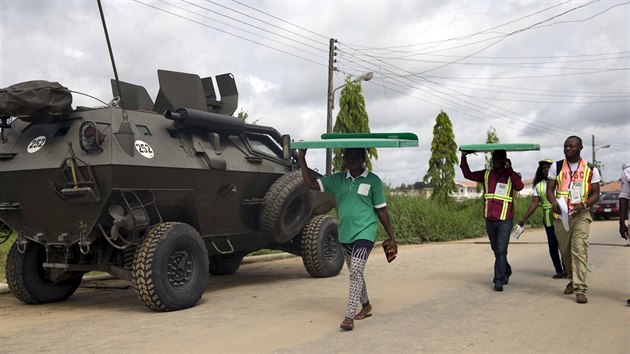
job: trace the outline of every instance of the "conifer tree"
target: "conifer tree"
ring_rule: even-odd
[[[346,77],[346,84],[342,90],[340,96],[339,105],[339,109],[333,129],[334,133],[370,133],[368,113],[367,115],[365,100],[361,92],[361,84],[352,82],[350,77]],[[344,171],[342,155],[342,149],[334,149],[334,154],[332,166],[333,172]],[[368,148],[367,155],[365,163],[368,170],[371,171],[372,167],[371,159],[378,159],[378,155],[375,148]]]
[[[426,174],[423,179],[424,183],[429,183],[433,185],[433,190],[430,198],[443,203],[449,203],[451,199],[448,194],[456,191],[456,187],[454,179],[455,175],[455,171],[454,166],[458,164],[457,149],[452,124],[448,116],[445,112],[441,111],[436,118],[436,122],[433,129],[433,139],[431,145],[431,157],[429,161],[429,167]]]
[[[491,125],[487,132],[487,136],[486,143],[491,144],[500,143],[500,140],[496,131]],[[492,154],[488,152],[488,153],[485,154],[485,165],[486,169],[491,169],[492,167]]]
[[[498,136],[494,127],[490,126],[487,132],[487,136],[486,141],[487,144],[491,144],[500,143],[500,139]],[[490,152],[486,152],[488,153],[485,153],[485,168],[488,169],[492,169],[492,155]],[[483,189],[483,183],[477,183],[477,187],[476,188],[477,192],[481,192]]]

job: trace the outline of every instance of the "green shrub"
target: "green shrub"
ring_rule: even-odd
[[[6,261],[7,255],[11,246],[12,246],[16,238],[16,236],[14,232],[4,243],[0,244],[0,282],[5,282],[6,266]],[[5,239],[3,238],[5,237],[0,237],[0,241]]]
[[[481,236],[485,231],[485,223],[481,214],[481,206],[480,201],[476,200],[457,203],[443,204],[427,199],[415,196],[401,195],[389,195],[387,199],[388,209],[393,228],[399,243],[419,243],[425,241],[440,241],[455,240]],[[388,237],[385,232],[380,226],[377,239],[382,240]]]
[[[485,235],[485,220],[483,214],[483,199],[466,200],[454,203],[444,204],[416,196],[389,194],[387,198],[388,210],[394,231],[399,243],[418,243],[426,241],[443,241],[467,239]],[[515,200],[515,223],[519,221],[526,212],[532,197],[522,197]],[[542,227],[542,211],[540,207],[528,218],[527,224],[531,227]],[[386,240],[387,234],[380,225],[376,240]]]
[[[414,244],[429,241],[440,241],[459,240],[483,236],[486,234],[485,227],[485,220],[483,216],[483,201],[479,199],[444,204],[417,196],[387,194],[387,200],[388,210],[394,231],[400,244]],[[6,242],[0,245],[0,282],[5,280],[6,256],[16,237],[14,233]],[[531,197],[521,197],[516,199],[515,205],[516,209],[515,223],[519,221],[526,212],[531,202]],[[527,224],[531,227],[542,227],[542,208],[538,207],[534,213],[528,218]],[[387,235],[380,224],[376,240],[386,240]],[[264,249],[250,254],[255,255],[276,253],[281,251]],[[335,209],[330,214],[336,216]]]
[[[521,220],[525,214],[531,202],[532,197],[531,196],[527,197],[518,198],[515,205],[516,207],[516,214],[514,219],[515,223]],[[542,207],[539,205],[533,214],[529,216],[529,217],[526,223],[530,227],[536,228],[543,227],[543,216]]]

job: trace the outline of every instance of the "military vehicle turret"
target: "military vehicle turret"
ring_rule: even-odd
[[[277,249],[301,256],[306,270],[314,277],[337,276],[344,262],[337,238],[337,221],[327,214],[334,206],[334,199],[327,194],[306,190],[293,153],[289,146],[290,138],[271,127],[248,124],[232,115],[237,108],[238,94],[233,76],[229,74],[203,78],[193,74],[159,70],[159,91],[154,103],[143,86],[112,80],[113,101],[100,107],[71,107],[73,92],[58,83],[43,81],[24,82],[0,90],[0,220],[16,231],[17,239],[9,251],[7,262],[7,281],[12,294],[24,303],[33,304],[60,301],[69,298],[78,287],[85,273],[95,271],[108,273],[131,282],[140,301],[155,311],[170,311],[194,306],[204,293],[209,275],[231,274],[237,270],[246,254],[262,249]]]

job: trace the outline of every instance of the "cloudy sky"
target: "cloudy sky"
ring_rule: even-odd
[[[540,143],[541,151],[510,153],[514,167],[527,178],[532,178],[539,158],[561,159],[564,138],[576,134],[584,139],[583,157],[591,161],[593,136],[597,159],[604,164],[603,177],[607,182],[618,178],[621,165],[630,159],[630,52],[629,47],[630,1],[618,0],[582,1],[561,0],[527,1],[460,0],[374,1],[198,1],[106,0],[102,2],[120,80],[144,86],[154,100],[158,90],[157,69],[163,69],[209,76],[230,72],[235,76],[240,95],[239,106],[258,124],[272,126],[295,139],[317,139],[326,129],[329,39],[337,39],[334,87],[342,86],[346,75],[358,76],[371,70],[375,77],[362,85],[372,132],[410,131],[419,135],[419,148],[379,149],[379,159],[374,162],[375,172],[393,186],[421,181],[427,170],[434,122],[441,110],[449,114],[458,145],[485,142],[487,132],[492,126],[503,143]],[[108,102],[112,97],[109,79],[114,77],[96,1],[0,0],[0,87],[35,79],[50,80]],[[325,169],[323,150],[309,150],[308,165],[321,171]],[[100,106],[100,101],[74,94],[74,106]],[[471,169],[483,169],[483,155],[470,157]],[[337,109],[340,90],[334,95]],[[457,167],[457,179],[463,178]]]

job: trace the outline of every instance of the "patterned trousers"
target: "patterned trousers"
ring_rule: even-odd
[[[374,242],[366,240],[358,240],[351,244],[342,244],[344,252],[344,256],[349,273],[349,295],[346,316],[347,317],[354,319],[356,309],[359,303],[366,304],[369,302],[366,285],[364,277],[364,272],[369,255],[373,247]]]

